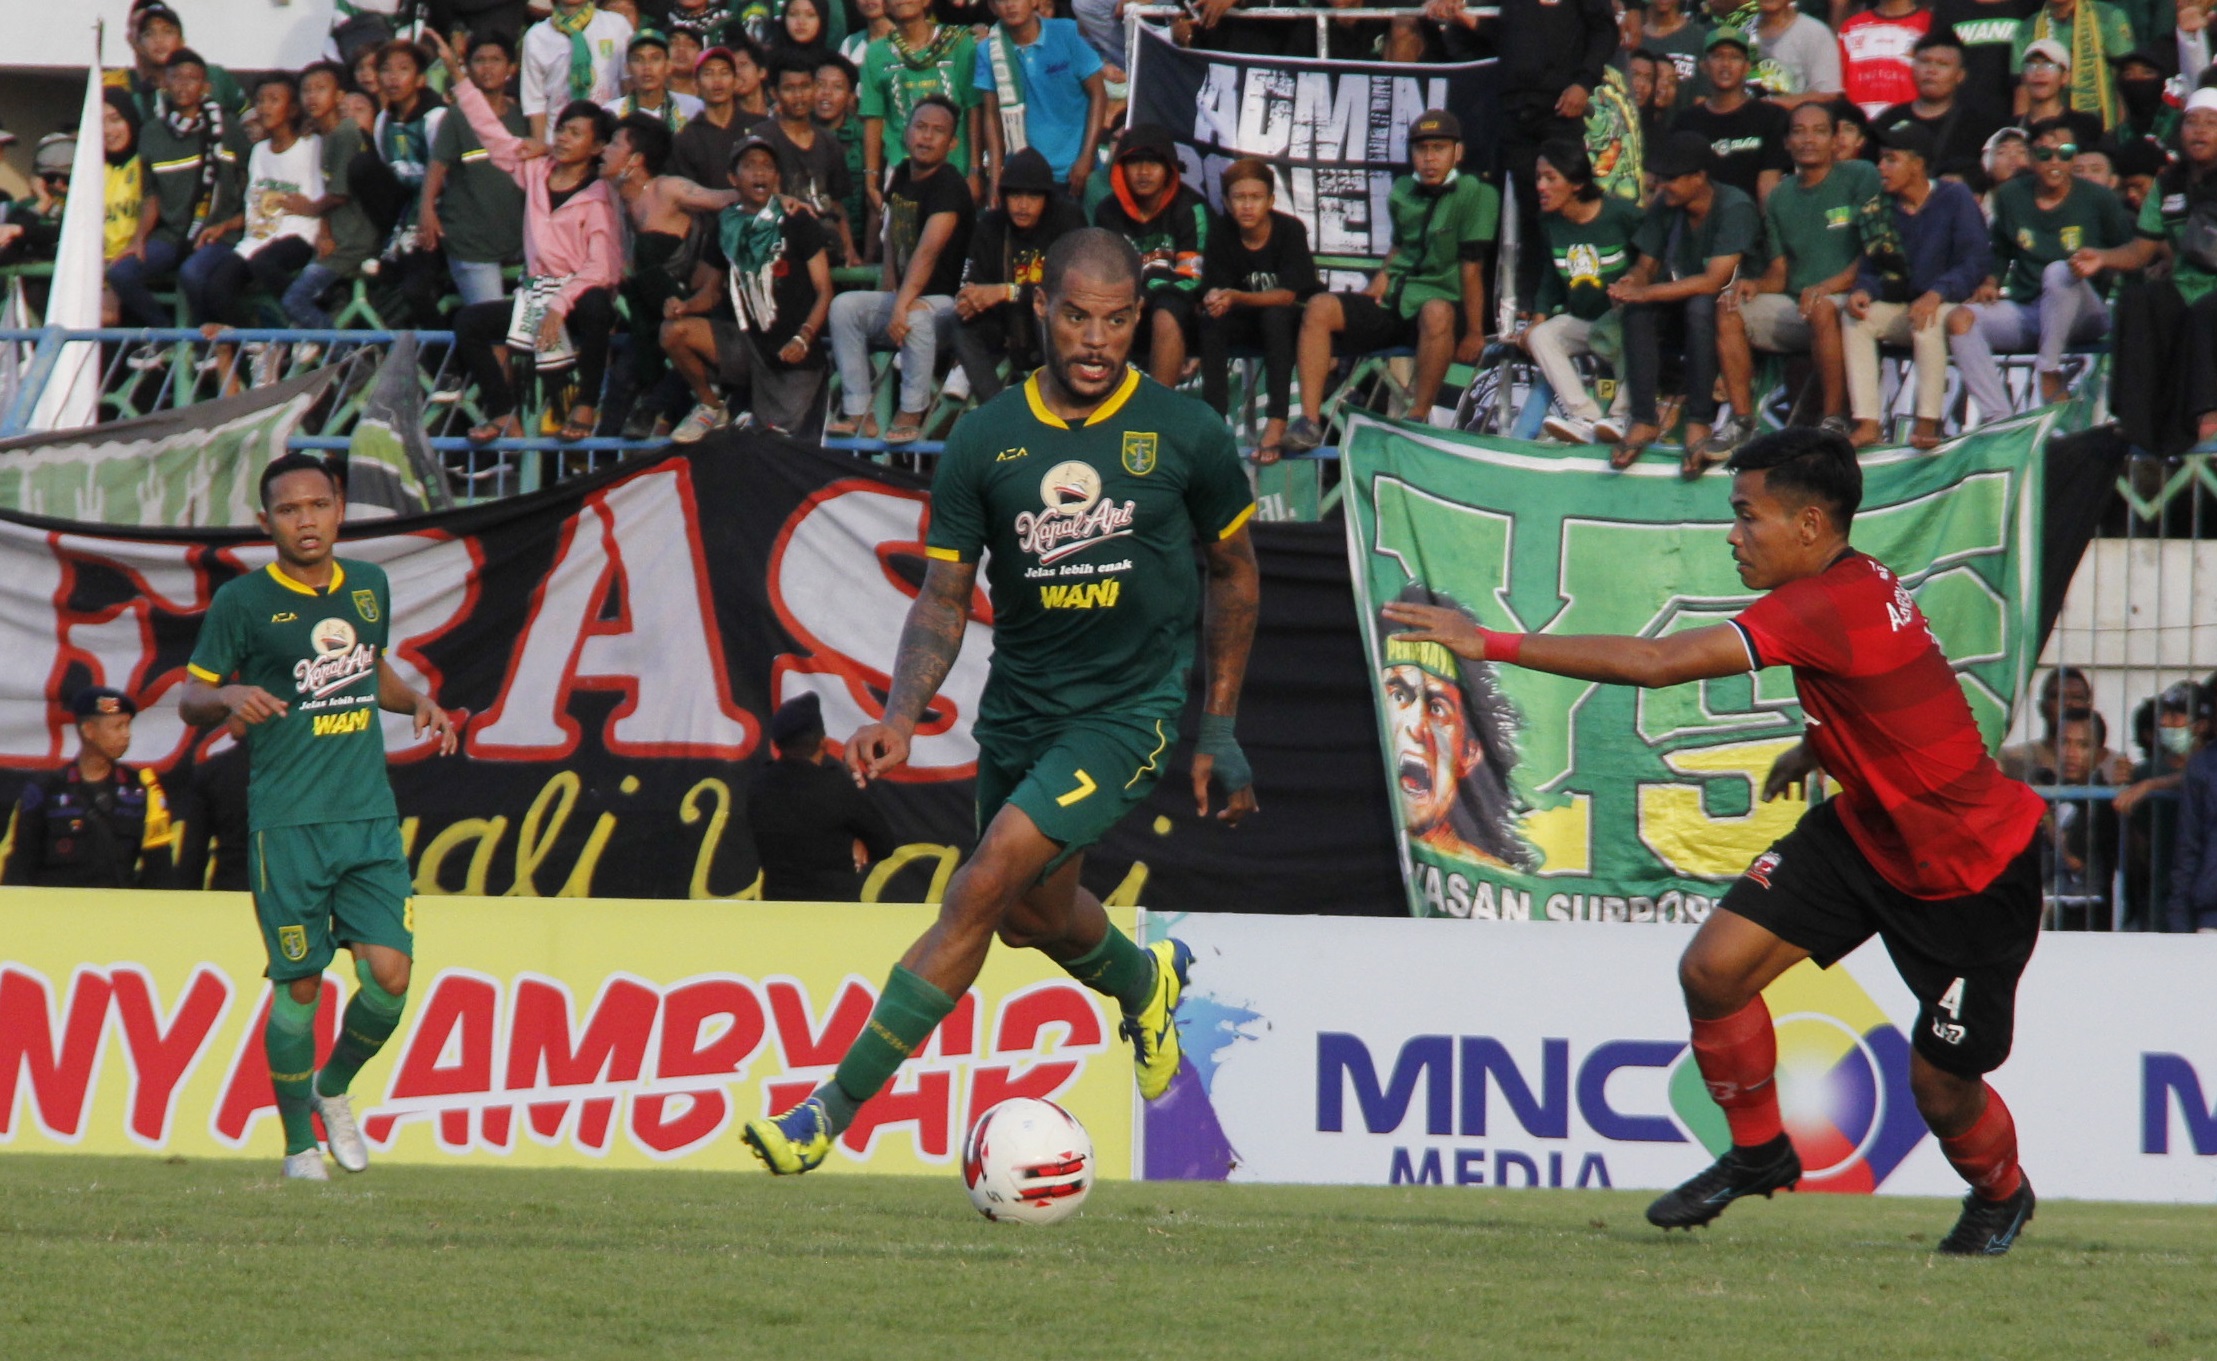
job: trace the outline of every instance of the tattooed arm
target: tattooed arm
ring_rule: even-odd
[[[958,657],[964,638],[978,565],[933,558],[903,627],[883,723],[865,724],[846,743],[845,762],[860,787],[907,761],[911,735]]]
[[[1259,614],[1259,570],[1248,528],[1243,525],[1228,537],[1206,546],[1207,576],[1203,637],[1207,668],[1207,691],[1204,703],[1202,747],[1194,757],[1191,776],[1200,815],[1208,814],[1209,782],[1218,762],[1208,749],[1212,720],[1220,720],[1228,740],[1230,722],[1235,716]],[[1250,777],[1235,790],[1233,777],[1224,781],[1230,797],[1219,819],[1234,824],[1259,806]],[[1243,755],[1236,764],[1245,771]]]

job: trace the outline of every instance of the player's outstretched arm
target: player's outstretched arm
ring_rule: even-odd
[[[1408,629],[1400,637],[1440,643],[1466,659],[1513,664],[1577,679],[1654,688],[1745,673],[1751,668],[1748,649],[1737,629],[1730,625],[1717,625],[1654,638],[1602,635],[1563,636],[1497,632],[1479,627],[1459,610],[1426,604],[1394,602],[1383,607],[1386,617]]]
[[[958,657],[965,635],[978,565],[935,558],[929,562],[922,586],[906,617],[896,656],[893,680],[882,722],[863,725],[845,744],[845,762],[859,787],[906,762],[912,733]]]
[[[1251,770],[1231,733],[1259,615],[1259,570],[1249,532],[1244,524],[1231,535],[1206,546],[1207,580],[1203,634],[1207,666],[1207,687],[1200,739],[1191,772],[1198,815],[1209,814],[1209,786],[1212,773],[1227,791],[1227,805],[1217,816],[1232,825],[1259,806],[1253,787]]]
[[[283,716],[289,706],[260,687],[247,685],[213,686],[195,677],[187,680],[180,697],[180,716],[192,727],[209,727],[235,719],[250,725]]]
[[[450,716],[429,697],[411,688],[386,661],[380,658],[378,705],[387,712],[410,714],[414,717],[414,732],[419,739],[428,731],[438,737],[440,755],[451,755],[458,747],[458,735]]]

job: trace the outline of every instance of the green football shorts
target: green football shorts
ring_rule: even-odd
[[[1042,871],[1043,878],[1102,837],[1133,808],[1146,799],[1158,778],[1177,733],[1172,719],[1109,712],[1077,718],[1030,718],[975,727],[979,750],[976,785],[977,827],[981,836],[1005,803],[1019,808],[1063,851]]]
[[[253,833],[249,866],[257,914],[269,962],[267,977],[278,982],[320,975],[332,961],[337,943],[369,943],[413,954],[412,886],[396,819],[386,818],[260,829]]]

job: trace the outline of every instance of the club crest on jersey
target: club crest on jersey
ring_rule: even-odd
[[[1122,437],[1121,462],[1126,471],[1134,475],[1144,476],[1152,472],[1157,463],[1158,437],[1155,432],[1125,432]]]
[[[310,631],[317,656],[296,662],[294,669],[297,691],[312,698],[319,697],[347,688],[376,669],[376,648],[360,641],[352,625],[342,618],[333,617],[320,620]]]
[[[1054,465],[1040,481],[1040,495],[1044,508],[1041,512],[1024,511],[1015,518],[1014,526],[1022,551],[1032,554],[1042,566],[1051,564],[1101,541],[1132,534],[1137,502],[1127,500],[1120,505],[1104,498],[1101,476],[1089,464],[1073,460]]]
[[[1771,875],[1782,863],[1782,856],[1775,851],[1767,851],[1752,862],[1743,876],[1763,888],[1768,889],[1772,887]]]
[[[359,617],[366,623],[377,623],[380,617],[377,599],[372,589],[362,589],[353,592],[352,599]]]

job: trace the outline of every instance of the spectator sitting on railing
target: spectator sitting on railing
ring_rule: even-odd
[[[977,46],[973,84],[982,97],[981,125],[992,173],[999,178],[1007,156],[1028,146],[1041,152],[1057,181],[1067,184],[1073,199],[1082,198],[1086,179],[1093,170],[1106,101],[1102,62],[1070,19],[1040,18],[1033,0],[993,0],[998,22]]]
[[[728,176],[731,157],[755,120],[739,110],[736,101],[736,71],[738,59],[729,48],[719,46],[703,51],[695,65],[695,83],[703,106],[677,133],[673,146],[673,172],[703,185],[723,183]]]
[[[669,88],[670,61],[669,38],[658,30],[650,28],[636,31],[627,45],[628,93],[602,105],[620,120],[637,113],[660,121],[675,135],[704,107],[698,97],[671,92]]]
[[[1931,131],[1911,122],[1882,130],[1879,168],[1882,196],[1863,221],[1864,258],[1855,290],[1848,295],[1843,338],[1854,426],[1851,441],[1860,449],[1885,440],[1879,368],[1880,344],[1909,345],[1913,353],[1915,400],[1911,447],[1928,450],[1940,445],[1948,366],[1947,319],[1993,270],[1987,224],[1971,191],[1959,182],[1933,180],[1929,175],[1935,152]]]
[[[1567,414],[1563,417],[1550,416],[1542,423],[1545,435],[1575,444],[1616,443],[1622,439],[1632,393],[1621,372],[1622,318],[1610,301],[1607,289],[1631,268],[1639,253],[1633,243],[1643,219],[1638,205],[1600,190],[1585,150],[1578,142],[1565,139],[1543,145],[1536,163],[1537,190],[1542,212],[1539,235],[1553,267],[1543,276],[1534,306],[1514,341],[1530,354]],[[1604,350],[1620,355],[1614,400],[1607,416],[1589,392],[1574,359]]]
[[[133,67],[104,73],[104,85],[123,90],[131,97],[142,122],[160,116],[169,58],[185,46],[182,18],[165,3],[135,4],[127,22],[129,46],[134,56]],[[248,111],[248,94],[223,66],[211,64],[205,68],[211,97],[236,121]]]
[[[298,87],[307,127],[316,134],[318,162],[322,181],[320,197],[288,206],[293,211],[320,219],[315,259],[304,268],[280,300],[289,325],[309,329],[328,329],[333,321],[323,307],[332,287],[356,276],[378,248],[379,234],[353,185],[353,174],[367,144],[360,126],[344,114],[347,74],[337,62],[317,62],[304,70]],[[304,367],[316,357],[317,345],[295,346],[293,360]]]
[[[637,441],[669,429],[672,406],[682,408],[683,392],[675,382],[663,386],[668,364],[659,337],[669,304],[691,295],[712,228],[709,217],[736,202],[735,190],[707,188],[681,176],[666,175],[673,138],[665,122],[649,114],[632,114],[620,120],[602,159],[602,174],[614,187],[628,218],[628,261],[620,291],[627,308],[633,404],[621,437]]]
[[[171,325],[174,317],[153,295],[152,286],[176,274],[189,302],[201,285],[198,276],[187,277],[188,256],[224,239],[239,226],[247,143],[230,116],[209,94],[204,61],[193,50],[180,48],[170,55],[157,115],[141,129],[140,152],[149,186],[133,243],[106,273],[127,325],[155,328]],[[157,368],[164,360],[154,347],[146,347],[131,361],[134,368]],[[218,257],[209,255],[195,268],[205,272]]]
[[[1182,184],[1175,141],[1168,128],[1143,123],[1126,131],[1108,175],[1110,193],[1094,210],[1093,225],[1117,232],[1131,242],[1141,257],[1149,374],[1167,387],[1181,383],[1195,333],[1196,310],[1200,295],[1202,260],[1208,244],[1209,210],[1201,194]]]
[[[599,105],[575,100],[561,112],[547,156],[525,159],[525,142],[506,129],[475,85],[464,80],[452,49],[435,31],[427,36],[448,68],[458,105],[497,167],[514,178],[525,192],[524,252],[526,276],[516,298],[467,306],[455,316],[456,349],[476,380],[485,420],[467,433],[475,443],[522,436],[516,393],[507,374],[512,354],[525,378],[575,362],[579,392],[560,433],[566,441],[588,437],[597,422],[597,405],[615,313],[613,293],[619,277],[623,233],[615,194],[601,178],[601,155],[614,134],[613,118]]]
[[[427,249],[441,250],[459,298],[464,306],[500,299],[505,290],[502,265],[521,256],[524,202],[520,186],[494,164],[465,117],[444,118],[433,142],[419,206],[418,240]],[[483,36],[472,35],[465,46],[469,81],[484,95],[487,106],[512,135],[528,138],[530,127],[520,105],[506,95],[516,68],[514,46],[498,32]]]
[[[2109,929],[2112,880],[2119,840],[2116,815],[2107,798],[2051,798],[2044,846],[2045,880],[2058,925],[2067,925],[2072,914],[2081,918],[2081,929]],[[2034,785],[2079,786],[2106,784],[2098,758],[2106,749],[2106,723],[2097,711],[2066,711],[2057,734],[2057,765],[2032,770]]]
[[[2167,903],[2170,896],[2169,868],[2176,846],[2179,808],[2175,795],[2184,782],[2184,771],[2195,751],[2210,741],[2213,719],[2217,719],[2217,696],[2190,681],[2178,681],[2135,710],[2135,738],[2146,756],[2131,772],[2132,782],[2113,795],[2113,808],[2125,825],[2126,847],[2124,862],[2128,926],[2151,930],[2154,914],[2149,905]]]
[[[769,140],[781,160],[781,194],[802,204],[823,222],[835,264],[855,263],[854,240],[844,204],[852,188],[844,149],[831,131],[818,126],[814,118],[817,99],[817,57],[799,49],[780,52],[774,62],[774,116],[756,123],[751,134]]]
[[[662,310],[661,343],[697,403],[671,434],[672,441],[688,445],[730,422],[728,392],[737,393],[759,423],[787,434],[806,438],[823,399],[824,361],[820,345],[833,295],[828,235],[821,220],[807,212],[790,210],[781,194],[782,158],[768,140],[757,135],[739,145],[729,177],[738,199],[715,219],[718,260],[702,261],[691,298],[671,300]]]
[[[1409,418],[1425,420],[1450,362],[1476,363],[1485,347],[1485,265],[1498,229],[1501,198],[1496,188],[1458,170],[1463,155],[1461,125],[1452,114],[1433,109],[1410,125],[1408,141],[1413,173],[1394,180],[1388,199],[1393,244],[1381,269],[1363,293],[1317,293],[1306,302],[1297,356],[1301,387],[1301,415],[1286,429],[1285,450],[1301,454],[1322,445],[1321,404],[1335,354],[1357,355],[1413,345],[1416,353],[1409,398]]]
[[[1719,299],[1748,255],[1759,252],[1762,228],[1759,214],[1750,196],[1710,178],[1715,156],[1706,135],[1680,129],[1648,156],[1658,191],[1634,240],[1641,259],[1607,290],[1611,300],[1623,306],[1623,379],[1630,388],[1631,426],[1609,459],[1613,469],[1628,469],[1662,433],[1658,401],[1662,355],[1673,348],[1683,353],[1684,420],[1682,474],[1693,478],[1725,458],[1754,432],[1747,412],[1714,429],[1717,364],[1716,317]]]
[[[1203,397],[1220,414],[1228,414],[1231,350],[1236,347],[1262,350],[1266,401],[1265,422],[1252,457],[1261,465],[1282,457],[1303,304],[1322,289],[1305,226],[1298,218],[1274,211],[1275,176],[1270,164],[1257,158],[1233,160],[1223,173],[1220,192],[1228,213],[1212,224],[1203,263],[1200,333]]]
[[[261,76],[256,86],[255,105],[264,136],[250,152],[244,201],[244,231],[236,248],[226,242],[203,247],[215,262],[199,275],[203,282],[193,309],[207,308],[207,315],[194,317],[210,339],[225,328],[252,327],[258,311],[250,283],[272,300],[288,297],[292,285],[313,263],[322,223],[311,211],[324,198],[321,140],[303,129],[298,84],[288,73]],[[264,343],[248,347],[258,358],[252,378],[255,386],[268,385],[282,369],[282,352]],[[228,345],[218,345],[214,353],[227,376],[226,393],[239,391],[246,385]]]
[[[2072,268],[2084,277],[2100,270],[2139,271],[2167,252],[2172,262],[2169,280],[2126,279],[2116,301],[2110,399],[2125,439],[2144,450],[2167,458],[2217,439],[2217,89],[2202,87],[2189,96],[2179,130],[2180,160],[2160,174],[2137,219],[2135,241],[2113,251],[2080,250],[2072,256]]]
[[[1718,318],[1719,359],[1728,398],[1736,411],[1753,412],[1753,353],[1811,354],[1822,392],[1821,424],[1847,434],[1846,379],[1837,298],[1854,286],[1863,254],[1858,229],[1881,190],[1877,170],[1866,161],[1836,162],[1837,116],[1830,102],[1799,105],[1788,117],[1787,148],[1797,172],[1776,187],[1764,206],[1771,260],[1759,280],[1743,278],[1733,288]]]
[[[832,437],[878,438],[878,426],[870,408],[873,390],[869,350],[875,346],[899,350],[901,367],[899,411],[883,438],[888,445],[905,445],[920,438],[932,403],[938,364],[958,322],[955,298],[974,223],[974,206],[968,184],[947,158],[956,141],[961,115],[952,101],[937,94],[923,96],[907,119],[907,156],[895,167],[886,197],[882,290],[839,294],[830,312],[831,349],[841,382],[842,417],[824,432]]]
[[[2061,666],[2047,673],[2038,695],[2037,712],[2042,722],[2042,736],[2034,740],[2001,748],[1997,758],[2006,776],[2031,783],[2035,770],[2055,768],[2059,763],[2058,734],[2064,713],[2092,710],[2095,696],[2089,676],[2077,666]],[[2104,749],[2097,754],[2096,767],[2104,772],[2106,783],[2123,784],[2130,780],[2130,758]]]
[[[371,140],[396,189],[396,212],[379,255],[375,276],[378,283],[377,310],[390,325],[410,320],[421,329],[439,329],[447,323],[440,305],[448,284],[444,256],[418,239],[418,216],[436,137],[450,110],[426,80],[429,63],[422,48],[410,41],[396,40],[379,48],[378,71],[384,105],[375,123]],[[467,84],[459,68],[452,73],[455,85]]]
[[[970,383],[971,394],[981,405],[1005,389],[999,366],[1004,358],[1014,380],[1041,363],[1038,322],[1033,303],[1034,290],[1041,281],[1045,255],[1058,239],[1085,224],[1081,212],[1064,192],[1042,153],[1027,147],[1010,157],[1000,176],[1001,205],[979,215],[955,300],[960,323],[955,336],[956,353]]]
[[[1982,282],[1969,305],[1948,317],[1949,346],[1966,392],[1983,421],[2010,415],[2012,405],[1993,353],[2035,349],[2039,403],[2058,403],[2070,395],[2061,368],[2065,348],[2094,341],[2109,333],[2109,305],[2096,287],[2099,277],[2081,277],[2070,263],[2076,249],[2110,250],[2126,245],[2132,239],[2132,221],[2114,192],[2074,173],[2075,135],[2068,121],[2054,118],[2033,126],[2033,172],[1996,190],[1991,236],[1995,272]]]
[[[2217,931],[2217,742],[2206,743],[2186,766],[2178,815],[2178,850],[2171,864],[2167,921],[2171,931]]]

